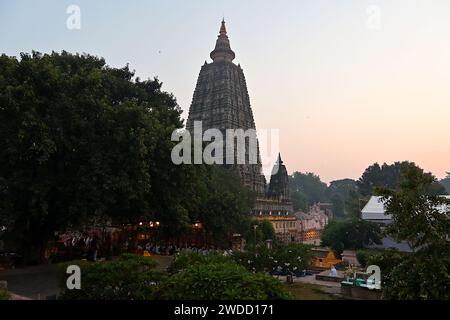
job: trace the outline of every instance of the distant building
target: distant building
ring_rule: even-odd
[[[382,201],[382,197],[378,196],[372,196],[364,207],[361,212],[361,216],[363,220],[374,222],[384,227],[392,222],[392,216],[386,213],[386,209]],[[380,245],[374,244],[367,247],[374,249],[396,249],[402,252],[411,252],[412,250],[411,246],[405,241],[398,241],[391,236],[386,236],[388,237],[383,238]],[[450,196],[442,196],[444,197],[450,200]]]
[[[293,207],[290,195],[289,184],[289,179],[287,171],[279,153],[278,159],[274,166],[268,188],[265,197],[261,197],[257,198],[252,213],[255,218],[259,220],[267,220],[271,221],[277,238],[285,243],[298,241],[298,232],[296,223],[297,219],[294,213]]]
[[[391,223],[391,216],[385,213],[384,203],[381,201],[382,197],[378,196],[372,196],[364,207],[361,212],[361,216],[363,220],[374,222],[384,225]]]
[[[310,209],[307,213],[301,212],[294,213],[297,219],[297,228],[298,236],[297,241],[306,243],[310,243],[318,245],[320,241],[320,237],[323,230],[329,221],[329,218],[325,211],[317,204],[310,207]]]
[[[382,201],[382,197],[378,196],[372,196],[364,207],[361,212],[361,216],[363,220],[375,222],[384,225],[390,224],[392,221],[392,215],[386,214],[386,210],[384,205]],[[441,196],[450,200],[450,196]]]

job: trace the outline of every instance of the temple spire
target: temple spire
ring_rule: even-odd
[[[232,61],[235,57],[235,53],[231,50],[229,38],[228,38],[225,24],[225,20],[223,19],[221,23],[221,26],[219,32],[218,38],[216,41],[215,49],[211,52],[210,56],[213,61],[213,62],[220,61],[227,61],[232,62]]]
[[[279,152],[278,156],[278,160],[277,161],[279,165],[282,164],[283,164],[283,162],[281,158],[281,153]]]

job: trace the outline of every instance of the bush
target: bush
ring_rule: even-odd
[[[0,300],[9,300],[11,298],[11,294],[6,290],[2,289],[0,289]]]
[[[342,254],[343,250],[350,249],[360,249],[372,243],[381,244],[381,232],[380,228],[377,224],[357,218],[352,219],[340,220],[333,220],[326,226],[321,236],[322,246],[330,246],[337,254]]]
[[[358,250],[356,253],[356,257],[360,265],[364,268],[371,264],[367,263],[372,259],[372,257],[377,255],[380,254],[380,251],[376,250],[365,249],[361,250]]]
[[[236,262],[251,271],[258,272],[273,272],[279,265],[284,273],[292,272],[296,273],[309,268],[312,258],[310,247],[302,244],[290,244],[288,245],[282,245],[270,250],[265,246],[258,246],[251,248],[247,251],[243,252],[237,252],[233,254],[233,257]]]
[[[235,262],[241,265],[250,271],[257,272],[271,272],[275,269],[276,265],[274,255],[274,251],[267,249],[267,247],[263,245],[250,248],[246,251],[238,252],[234,252],[232,256]]]
[[[166,279],[160,283],[154,293],[154,299],[171,300],[267,300],[292,299],[292,297],[284,288],[283,284],[272,277],[261,274],[254,274],[248,271],[243,267],[231,262],[223,262],[219,263],[198,264],[191,266],[184,270]]]
[[[155,286],[164,276],[152,270],[157,264],[152,258],[129,254],[124,254],[116,260],[111,261],[94,263],[83,261],[76,261],[69,263],[63,264],[63,275],[62,288],[66,288],[66,282],[67,276],[66,271],[66,267],[71,264],[80,266],[81,270],[81,290],[65,290],[61,298],[69,300],[141,300],[149,298]]]
[[[313,256],[309,245],[299,244],[293,243],[288,245],[282,246],[276,250],[275,257],[277,262],[277,266],[282,266],[283,272],[290,273],[292,272],[297,273],[310,267]]]
[[[202,264],[229,262],[231,261],[231,258],[220,253],[212,252],[207,254],[195,253],[183,253],[176,256],[174,260],[170,265],[167,270],[169,274],[173,274],[177,273],[186,269],[190,266]]]

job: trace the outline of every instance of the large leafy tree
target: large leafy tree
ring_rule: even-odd
[[[376,189],[385,188],[393,189],[397,188],[401,176],[401,172],[410,168],[418,168],[415,163],[406,161],[402,162],[396,162],[390,165],[385,163],[380,166],[377,162],[367,168],[357,183],[360,193],[365,196],[370,196],[378,193]],[[446,192],[443,186],[436,181],[434,181],[432,186],[434,194],[445,194]]]
[[[1,55],[0,60],[0,176],[1,216],[17,239],[21,251],[28,260],[36,260],[42,255],[47,241],[55,230],[97,219],[132,219],[137,215],[154,212],[154,208],[168,207],[162,194],[175,194],[176,186],[173,179],[177,174],[174,169],[170,170],[170,133],[181,126],[180,109],[171,95],[161,91],[161,83],[156,80],[141,81],[133,78],[134,74],[126,67],[119,69],[108,67],[103,59],[88,55],[73,55],[66,52],[47,54],[34,53],[21,55],[20,59]],[[172,206],[168,211],[175,211]]]
[[[359,218],[350,218],[343,220],[333,220],[326,226],[321,236],[322,245],[329,246],[336,252],[340,254],[344,249],[360,249],[366,246],[374,243],[379,244],[381,243],[381,232],[379,227],[377,224],[363,220]]]
[[[204,176],[203,183],[197,184],[200,201],[199,201],[197,210],[199,220],[203,222],[207,233],[214,241],[217,245],[227,247],[233,233],[248,234],[248,230],[251,230],[251,222],[249,218],[249,213],[254,202],[254,194],[247,188],[242,186],[239,178],[233,171],[219,166],[211,165],[204,165],[202,169],[204,170],[203,175]]]
[[[353,203],[358,197],[358,189],[356,181],[351,179],[344,179],[340,180],[332,181],[329,186],[327,191],[327,195],[329,200],[333,205],[333,213],[335,217],[344,217],[349,214],[353,212],[354,207]]]
[[[450,194],[450,174],[448,171],[447,173],[447,177],[441,180],[440,183],[442,185],[446,188],[447,193]]]
[[[399,240],[408,241],[415,252],[408,254],[402,254],[389,252],[375,256],[371,259],[371,263],[381,265],[384,284],[383,294],[385,298],[396,299],[450,299],[450,245],[449,241],[450,233],[450,201],[443,197],[435,195],[436,178],[430,174],[417,167],[410,167],[402,172],[400,179],[399,187],[395,190],[379,190],[383,197],[387,213],[392,215],[392,224],[387,228],[387,232],[391,234]]]
[[[306,211],[310,205],[318,202],[327,200],[327,185],[319,179],[320,177],[312,173],[308,173],[294,172],[292,176],[290,176],[290,189],[291,189],[293,205],[295,210],[301,210]]]

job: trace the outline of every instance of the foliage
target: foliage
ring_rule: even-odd
[[[337,220],[332,220],[325,228],[321,236],[322,245],[331,247],[336,253],[341,254],[346,249],[359,249],[365,246],[373,243],[380,244],[381,242],[381,230],[377,224],[363,220],[359,218],[351,218],[353,219]]]
[[[320,180],[320,177],[312,173],[307,173],[295,172],[289,179],[290,184],[290,188],[292,195],[292,199],[295,210],[300,210],[307,211],[309,206],[315,203],[325,201],[327,198],[326,191],[327,193],[327,185]]]
[[[104,60],[90,55],[73,55],[64,51],[60,53],[42,54],[35,52],[31,54],[21,54],[20,60],[2,55],[0,59],[0,136],[0,202],[9,217],[11,232],[19,236],[17,240],[27,260],[37,261],[42,256],[45,245],[55,230],[60,230],[70,225],[77,225],[91,219],[133,218],[153,208],[160,208],[162,200],[159,193],[169,191],[173,180],[171,170],[161,170],[170,163],[171,131],[182,126],[180,117],[181,111],[172,95],[161,91],[161,83],[157,80],[140,81],[127,67],[118,69],[107,66]],[[172,203],[178,204],[174,197]]]
[[[257,244],[262,243],[268,240],[276,241],[276,237],[272,222],[265,220],[254,220],[253,218],[244,230],[243,235],[247,242],[247,245],[251,246]],[[257,226],[255,231],[255,225]],[[255,237],[256,234],[256,238]],[[255,242],[256,239],[256,243]]]
[[[310,246],[302,244],[294,243],[289,244],[281,246],[276,250],[275,255],[276,261],[275,261],[277,265],[282,267],[283,272],[289,273],[293,272],[294,273],[299,272],[305,270],[309,268],[312,261],[313,257]]]
[[[351,208],[349,204],[353,199],[354,197],[358,197],[357,194],[358,190],[357,185],[355,180],[349,179],[343,179],[341,180],[332,181],[329,186],[327,192],[327,196],[329,200],[333,205],[333,213],[335,217],[345,217],[349,212]]]
[[[393,251],[387,251],[373,256],[369,259],[369,263],[380,266],[382,278],[383,299],[417,300],[420,299],[433,300],[450,299],[450,245],[443,247],[430,247],[415,253],[401,253]]]
[[[256,246],[247,246],[247,250],[239,252],[233,252],[232,259],[237,263],[241,265],[251,272],[263,272],[261,273],[271,272],[275,270],[276,264],[275,252],[273,250],[269,250],[265,244],[260,244]]]
[[[378,189],[382,188],[397,189],[402,171],[415,168],[420,169],[412,162],[405,161],[403,162],[396,162],[391,165],[384,163],[381,167],[377,162],[366,169],[361,178],[357,182],[360,194],[367,196],[379,195]],[[445,188],[436,181],[432,185],[433,190],[433,194],[445,194]]]
[[[207,264],[214,263],[224,263],[232,261],[229,256],[225,256],[219,252],[211,252],[207,254],[197,253],[194,252],[190,253],[185,253],[179,254],[175,257],[173,261],[169,266],[167,270],[168,274],[174,274],[185,270],[189,267],[195,265]]]
[[[275,246],[272,250],[263,245],[252,247],[245,251],[233,253],[233,258],[237,263],[242,265],[250,271],[257,272],[272,272],[276,270],[279,265],[284,273],[300,272],[309,268],[312,260],[312,254],[309,246],[307,245],[292,243],[294,244]]]
[[[450,201],[443,197],[435,195],[436,178],[430,174],[417,167],[411,167],[402,172],[398,190],[393,190],[385,189],[379,191],[383,196],[383,201],[386,208],[386,213],[392,216],[392,223],[388,226],[387,231],[397,239],[408,241],[414,249],[433,244],[438,245],[446,242],[450,234]]]
[[[11,294],[6,290],[2,289],[0,289],[0,300],[9,300],[11,298]]]
[[[382,271],[383,283],[383,297],[390,299],[450,299],[450,245],[448,240],[450,235],[450,222],[448,218],[450,211],[450,202],[444,198],[435,195],[437,178],[417,167],[410,167],[402,172],[398,188],[394,190],[379,190],[383,195],[387,213],[392,215],[392,222],[386,230],[397,239],[408,241],[414,251],[409,254],[403,254],[392,252],[387,252],[373,257],[371,262],[379,265]]]
[[[181,110],[172,95],[161,90],[162,84],[157,79],[142,81],[126,66],[120,69],[109,67],[102,58],[85,54],[75,55],[64,51],[60,53],[43,54],[36,52],[21,55],[19,59],[2,55],[0,61],[0,170],[0,226],[6,225],[10,235],[14,235],[19,251],[27,263],[39,262],[43,259],[46,246],[56,231],[81,228],[94,224],[121,223],[135,223],[142,219],[160,220],[159,232],[161,237],[169,237],[192,231],[193,222],[200,220],[204,222],[205,230],[218,243],[227,245],[226,239],[233,233],[242,231],[247,224],[253,196],[249,190],[241,186],[238,178],[229,171],[215,166],[174,165],[171,160],[171,152],[175,142],[171,141],[171,132],[182,127]]]
[[[157,288],[153,296],[155,299],[168,300],[270,300],[289,299],[293,297],[286,292],[282,283],[272,277],[257,273],[252,273],[248,271],[243,267],[231,262],[225,262],[223,263],[196,264],[164,280]]]
[[[447,194],[450,194],[450,173],[447,172],[447,177],[441,180],[440,183],[440,184],[446,188]]]
[[[219,166],[207,165],[203,165],[206,172],[203,180],[204,186],[200,186],[200,191],[199,197],[201,200],[196,211],[198,213],[198,217],[204,224],[206,231],[216,244],[221,247],[223,246],[227,247],[232,234],[237,233],[244,234],[250,227],[251,223],[248,214],[251,210],[254,200],[254,194],[247,188],[241,185],[239,177],[230,170]]]
[[[152,258],[129,254],[124,254],[117,259],[112,261],[92,263],[84,261],[75,261],[62,265],[61,272],[62,278],[61,287],[65,288],[67,276],[65,272],[68,265],[78,265],[81,269],[81,290],[70,290],[66,289],[62,295],[62,299],[69,300],[139,300],[148,299],[156,286],[157,282],[161,280],[163,276],[151,270],[158,264]]]
[[[366,268],[369,264],[368,263],[371,258],[375,255],[379,253],[381,251],[369,249],[362,249],[356,251],[356,257],[359,263],[362,268]]]

